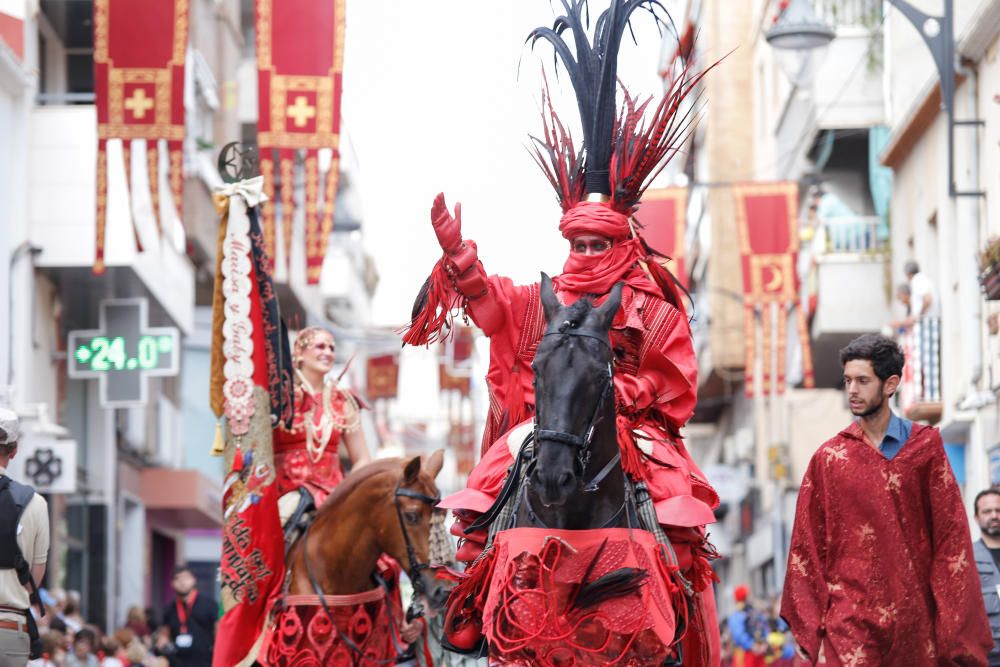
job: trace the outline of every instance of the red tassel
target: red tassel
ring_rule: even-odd
[[[444,632],[452,643],[463,648],[472,649],[482,636],[482,622],[483,608],[489,589],[495,567],[496,553],[495,549],[490,549],[477,563],[466,571],[462,580],[450,593],[444,622]]]
[[[445,339],[453,329],[453,316],[451,311],[460,305],[460,298],[451,285],[444,267],[443,257],[433,268],[428,281],[424,302],[404,331],[403,343],[416,346],[425,345]]]
[[[243,455],[240,447],[237,443],[234,454],[232,466],[232,472],[241,472],[243,469]]]
[[[618,415],[616,420],[617,426],[618,443],[621,451],[621,463],[623,471],[630,475],[635,482],[646,480],[646,471],[639,448],[634,435],[629,418],[623,415]]]

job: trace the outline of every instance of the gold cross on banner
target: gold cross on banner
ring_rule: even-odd
[[[129,99],[125,100],[124,105],[127,110],[131,111],[134,118],[141,120],[145,117],[147,111],[153,108],[154,104],[153,99],[146,97],[146,91],[142,88],[136,88]]]
[[[294,104],[287,107],[286,112],[288,116],[292,117],[295,126],[300,128],[305,127],[308,121],[316,116],[316,110],[313,106],[309,104],[307,97],[303,96],[296,96]]]

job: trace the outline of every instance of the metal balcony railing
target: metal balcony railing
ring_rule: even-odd
[[[814,0],[814,8],[817,15],[828,24],[834,27],[873,27],[881,21],[883,13],[883,5],[882,0]]]
[[[821,233],[825,234],[825,244],[821,244],[821,253],[826,255],[843,253],[862,254],[872,254],[886,252],[888,248],[888,231],[880,218],[876,216],[851,216],[823,219],[820,223]]]
[[[941,400],[941,362],[940,345],[941,323],[940,318],[927,317],[920,320],[909,330],[900,335],[900,342],[906,358],[899,394],[899,404],[904,413],[912,418],[927,418],[921,406],[929,404],[939,404]]]

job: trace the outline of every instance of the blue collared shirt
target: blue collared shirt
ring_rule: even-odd
[[[912,422],[908,420],[898,417],[895,413],[891,413],[889,422],[886,433],[882,441],[879,445],[879,449],[888,460],[892,460],[897,455],[911,435],[912,427]]]

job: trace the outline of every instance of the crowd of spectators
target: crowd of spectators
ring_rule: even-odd
[[[136,606],[129,609],[125,624],[111,634],[106,634],[97,626],[87,622],[80,613],[80,595],[75,591],[48,590],[43,589],[39,592],[47,613],[37,620],[43,646],[43,656],[28,663],[29,667],[169,667],[169,657],[174,651],[169,627],[157,624],[152,618],[152,612]]]

